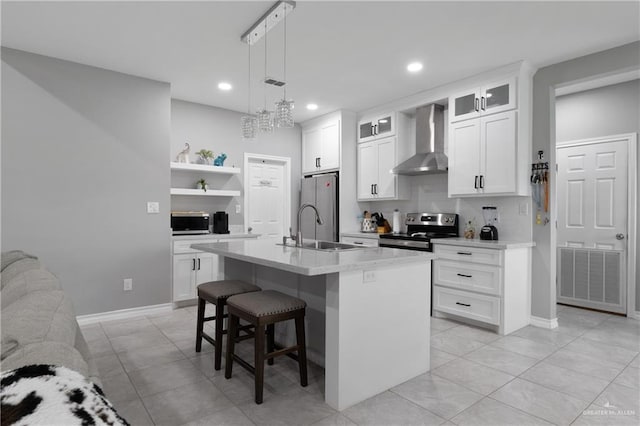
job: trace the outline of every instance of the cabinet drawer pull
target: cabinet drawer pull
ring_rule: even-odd
[[[358,241],[354,241],[353,244],[359,245],[363,245],[365,243]]]
[[[472,275],[463,274],[457,273],[458,276],[468,278],[472,278]]]
[[[472,305],[459,302],[456,302],[456,305],[465,306],[465,307],[469,307]]]
[[[470,252],[457,252],[458,255],[472,255],[472,253]]]

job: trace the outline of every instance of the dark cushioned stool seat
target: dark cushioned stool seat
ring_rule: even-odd
[[[213,345],[215,349],[214,362],[214,366],[215,370],[221,370],[222,346],[222,337],[227,331],[223,329],[224,318],[228,316],[225,312],[225,306],[228,298],[235,295],[251,292],[259,292],[261,288],[246,282],[238,280],[219,280],[200,284],[197,288],[198,300],[197,328],[196,343],[196,352],[201,352],[202,340],[203,338]],[[204,332],[204,322],[215,320],[215,339]],[[216,306],[216,312],[215,316],[205,317],[205,306],[206,302],[210,302]],[[252,326],[245,326],[242,330],[246,332]]]
[[[201,284],[197,287],[199,297],[209,300],[226,299],[234,295],[243,293],[260,291],[261,288],[245,282],[237,280],[223,280],[221,281],[214,281]]]
[[[272,290],[265,290],[255,294],[239,294],[227,299],[227,305],[236,307],[250,315],[258,317],[283,313],[297,310],[306,307],[306,301]]]
[[[227,338],[225,377],[230,380],[234,361],[254,374],[255,403],[261,404],[263,399],[264,369],[265,359],[269,365],[273,364],[275,357],[287,355],[293,358],[298,362],[300,377],[300,383],[303,387],[308,385],[307,373],[306,344],[304,322],[306,307],[306,301],[272,290],[240,294],[229,297],[226,301],[229,317],[229,327]],[[240,318],[255,327],[254,338],[254,365],[252,366],[234,353],[234,346],[237,339],[233,337],[238,329]],[[275,329],[275,323],[294,319],[296,334],[296,345],[284,348],[277,346],[274,341]],[[292,352],[298,352],[296,357]],[[265,330],[267,339],[265,343]]]

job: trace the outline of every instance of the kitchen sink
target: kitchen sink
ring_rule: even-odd
[[[302,248],[306,248],[311,249],[323,251],[338,251],[355,249],[362,248],[354,245],[335,242],[325,241],[310,241],[308,242],[303,242]]]

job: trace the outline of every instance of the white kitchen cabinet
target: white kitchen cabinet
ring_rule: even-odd
[[[530,324],[530,299],[531,251],[529,247],[522,247],[502,249],[495,249],[449,245],[442,241],[438,241],[433,243],[436,258],[433,262],[433,315],[451,315],[460,320],[467,319],[494,326],[496,331],[503,336]]]
[[[509,111],[502,113],[489,115],[474,119],[461,121],[451,124],[449,135],[449,197],[477,195],[518,195],[517,174],[517,148],[518,144],[516,127],[517,111]]]
[[[385,113],[369,118],[365,118],[358,123],[358,143],[360,143],[388,137],[395,135],[396,131],[396,113]]]
[[[449,119],[450,123],[514,109],[517,107],[516,91],[516,77],[511,77],[466,90],[449,97]]]
[[[320,123],[313,127],[303,130],[302,135],[302,168],[303,174],[309,174],[338,169],[340,166],[340,119],[332,118],[328,120]]]
[[[195,299],[197,295],[196,287],[200,284],[206,282],[224,279],[224,268],[219,256],[211,253],[200,252],[190,248],[191,244],[211,243],[219,240],[197,240],[175,241],[173,253],[173,302]]]
[[[390,137],[360,144],[358,145],[357,166],[358,175],[357,178],[357,197],[359,201],[368,201],[381,199],[386,200],[401,199],[406,198],[408,192],[406,180],[404,176],[399,176],[391,173],[391,169],[397,165],[397,142],[395,137]]]

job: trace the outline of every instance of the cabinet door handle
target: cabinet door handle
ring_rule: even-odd
[[[378,125],[376,124],[377,125],[373,125],[373,134],[376,135],[378,134]]]
[[[479,99],[477,98],[475,98],[475,111],[479,111]]]
[[[484,189],[484,176],[482,175],[480,175],[480,188],[483,189]]]
[[[458,276],[468,278],[472,278],[472,275],[463,274],[457,273]]]
[[[482,96],[481,99],[481,108],[483,111],[486,110],[486,100],[484,96]]]
[[[472,305],[468,304],[459,302],[456,302],[456,305],[465,306],[465,307],[469,307]]]
[[[478,177],[476,174],[474,182],[474,189],[478,189]]]
[[[374,186],[375,185],[371,184],[371,188],[370,190],[372,196],[374,193]]]
[[[374,194],[377,195],[378,195],[377,188],[377,184],[374,184]]]
[[[353,244],[358,245],[362,245],[365,243],[358,241],[354,241]]]
[[[201,270],[201,260],[202,259],[198,258],[198,268],[196,269]]]
[[[194,257],[192,260],[192,270],[195,271],[196,269],[196,260]]]
[[[320,169],[321,165],[321,157],[318,157],[318,166]]]
[[[472,255],[472,253],[470,252],[457,252],[458,255]]]

